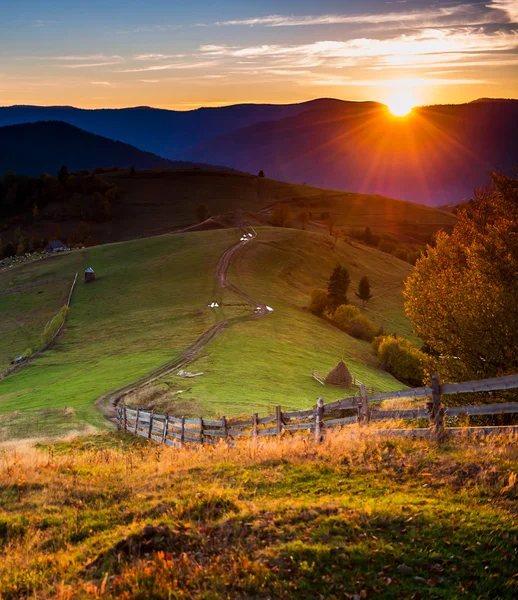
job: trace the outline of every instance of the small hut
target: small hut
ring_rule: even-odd
[[[90,267],[86,269],[84,275],[84,282],[87,283],[93,281],[95,281],[95,274],[94,270]]]
[[[324,383],[328,384],[346,388],[348,387],[352,387],[353,383],[353,378],[346,365],[342,359],[336,366],[327,376]]]

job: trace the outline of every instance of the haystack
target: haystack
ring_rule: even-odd
[[[342,387],[351,387],[353,383],[353,379],[352,376],[343,360],[340,360],[336,367],[327,375],[325,382],[328,384],[337,386]]]

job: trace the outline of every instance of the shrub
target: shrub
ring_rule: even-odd
[[[383,252],[391,254],[395,249],[396,248],[396,244],[395,243],[385,239],[381,239],[379,243],[378,244],[378,249]]]
[[[363,315],[358,316],[350,321],[347,329],[347,333],[353,337],[367,341],[372,342],[376,334],[377,330],[376,326],[366,317]]]
[[[326,289],[319,288],[315,288],[311,294],[309,306],[309,310],[314,314],[319,316],[323,314],[328,305],[329,301],[329,295]]]
[[[408,252],[403,248],[397,248],[393,253],[394,256],[399,259],[403,261],[408,262]]]
[[[65,321],[70,311],[69,306],[63,306],[58,313],[54,316],[52,320],[47,323],[41,338],[40,348],[44,346],[49,343],[52,338],[56,333],[61,326]]]
[[[361,311],[357,307],[350,305],[340,305],[336,310],[333,317],[333,323],[339,328],[345,331],[347,326],[349,322],[358,317],[361,316]]]
[[[333,317],[333,323],[339,328],[353,337],[371,342],[375,337],[377,330],[376,326],[366,317],[365,317],[357,307],[349,305],[341,305],[336,310]]]
[[[407,339],[390,336],[386,336],[381,338],[375,338],[373,346],[378,348],[378,356],[384,368],[399,380],[410,385],[418,386],[422,384],[425,375],[424,370],[426,362],[426,355]]]
[[[383,332],[380,333],[374,338],[372,342],[372,346],[377,355],[378,354],[379,348],[385,336]]]

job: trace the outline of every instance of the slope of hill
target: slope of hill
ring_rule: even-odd
[[[315,109],[290,118],[258,124],[205,143],[183,154],[185,159],[208,162],[218,156],[218,163],[251,172],[262,169],[271,177],[292,181],[306,181],[310,184],[367,193],[376,193],[421,203],[439,205],[459,202],[471,195],[473,187],[489,183],[487,171],[500,169],[510,171],[518,157],[518,100],[490,101],[460,105],[419,107],[407,118],[396,118],[390,115],[383,105],[372,103],[345,103],[323,110]]]
[[[296,218],[299,211],[305,210],[312,213],[312,219],[318,222],[313,228],[322,230],[321,214],[327,212],[331,213],[338,227],[348,228],[369,226],[375,230],[405,237],[415,237],[422,241],[441,228],[450,230],[457,219],[454,215],[419,205],[382,197],[339,192],[303,185],[296,185],[265,178],[213,169],[197,168],[168,170],[138,170],[133,177],[127,169],[101,174],[102,179],[119,190],[118,198],[111,203],[111,220],[104,222],[93,221],[89,223],[91,234],[102,243],[132,239],[160,234],[197,223],[197,207],[199,203],[206,203],[210,215],[218,215],[239,209],[256,214],[256,223],[271,223],[271,206],[279,202],[288,202],[291,210],[293,228],[302,226]],[[55,202],[39,210],[38,220],[33,220],[30,213],[14,222],[7,220],[2,238],[5,243],[20,224],[29,234],[34,231],[40,238],[46,236],[48,228],[58,220],[64,240],[77,229],[81,217],[72,211],[71,203]]]
[[[47,173],[56,174],[64,163],[70,170],[93,169],[97,167],[111,167],[115,165],[128,168],[133,165],[138,168],[157,168],[174,167],[175,163],[121,142],[95,135],[63,122],[50,121],[0,127],[0,174],[11,171],[29,175],[35,175]]]
[[[178,356],[217,320],[242,316],[241,300],[226,290],[222,296],[216,283],[215,268],[220,254],[240,237],[239,230],[229,229],[155,237],[77,251],[0,273],[0,289],[12,281],[14,285],[94,267],[98,280],[76,286],[66,331],[55,347],[14,375],[0,382],[0,413],[4,413],[2,435],[28,437],[72,429],[84,429],[86,424],[102,427],[105,419],[93,404],[99,396],[142,375]],[[303,310],[313,287],[323,284],[337,261],[343,261],[351,270],[353,287],[364,273],[371,279],[374,297],[369,315],[378,323],[401,335],[410,335],[410,325],[403,314],[402,283],[412,268],[406,263],[373,249],[338,242],[336,248],[328,236],[293,230],[265,228],[243,253],[230,275],[262,301],[274,305],[274,315],[259,321],[237,324],[224,331],[204,352],[201,364],[208,374],[192,385],[179,378],[165,399],[190,414],[218,415],[224,410],[228,416],[246,412],[265,411],[273,404],[304,409],[323,393],[320,384],[311,378],[311,368],[330,370],[343,354],[355,376],[381,390],[401,389],[402,384],[380,369],[369,344],[358,341]],[[206,305],[219,299],[230,305],[216,311]],[[341,395],[341,389],[326,390],[329,402]],[[9,319],[15,318],[17,307],[6,307]]]
[[[95,134],[123,141],[153,153],[173,159],[181,157],[182,152],[192,146],[242,127],[246,127],[259,122],[279,119],[298,114],[307,110],[316,105],[324,107],[340,102],[336,100],[317,100],[299,104],[285,105],[259,105],[249,104],[212,108],[204,108],[188,111],[175,111],[145,107],[139,107],[123,109],[105,109],[85,110],[67,106],[61,107],[19,106],[0,107],[0,126],[50,120],[66,122]]]

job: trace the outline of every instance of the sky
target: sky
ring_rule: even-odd
[[[461,103],[484,97],[518,98],[518,0],[470,0],[432,2],[425,0],[260,0],[138,0],[0,0],[0,104],[72,105],[84,108],[150,106],[181,110],[239,103],[292,103],[320,97],[387,102],[401,95],[416,104]]]

